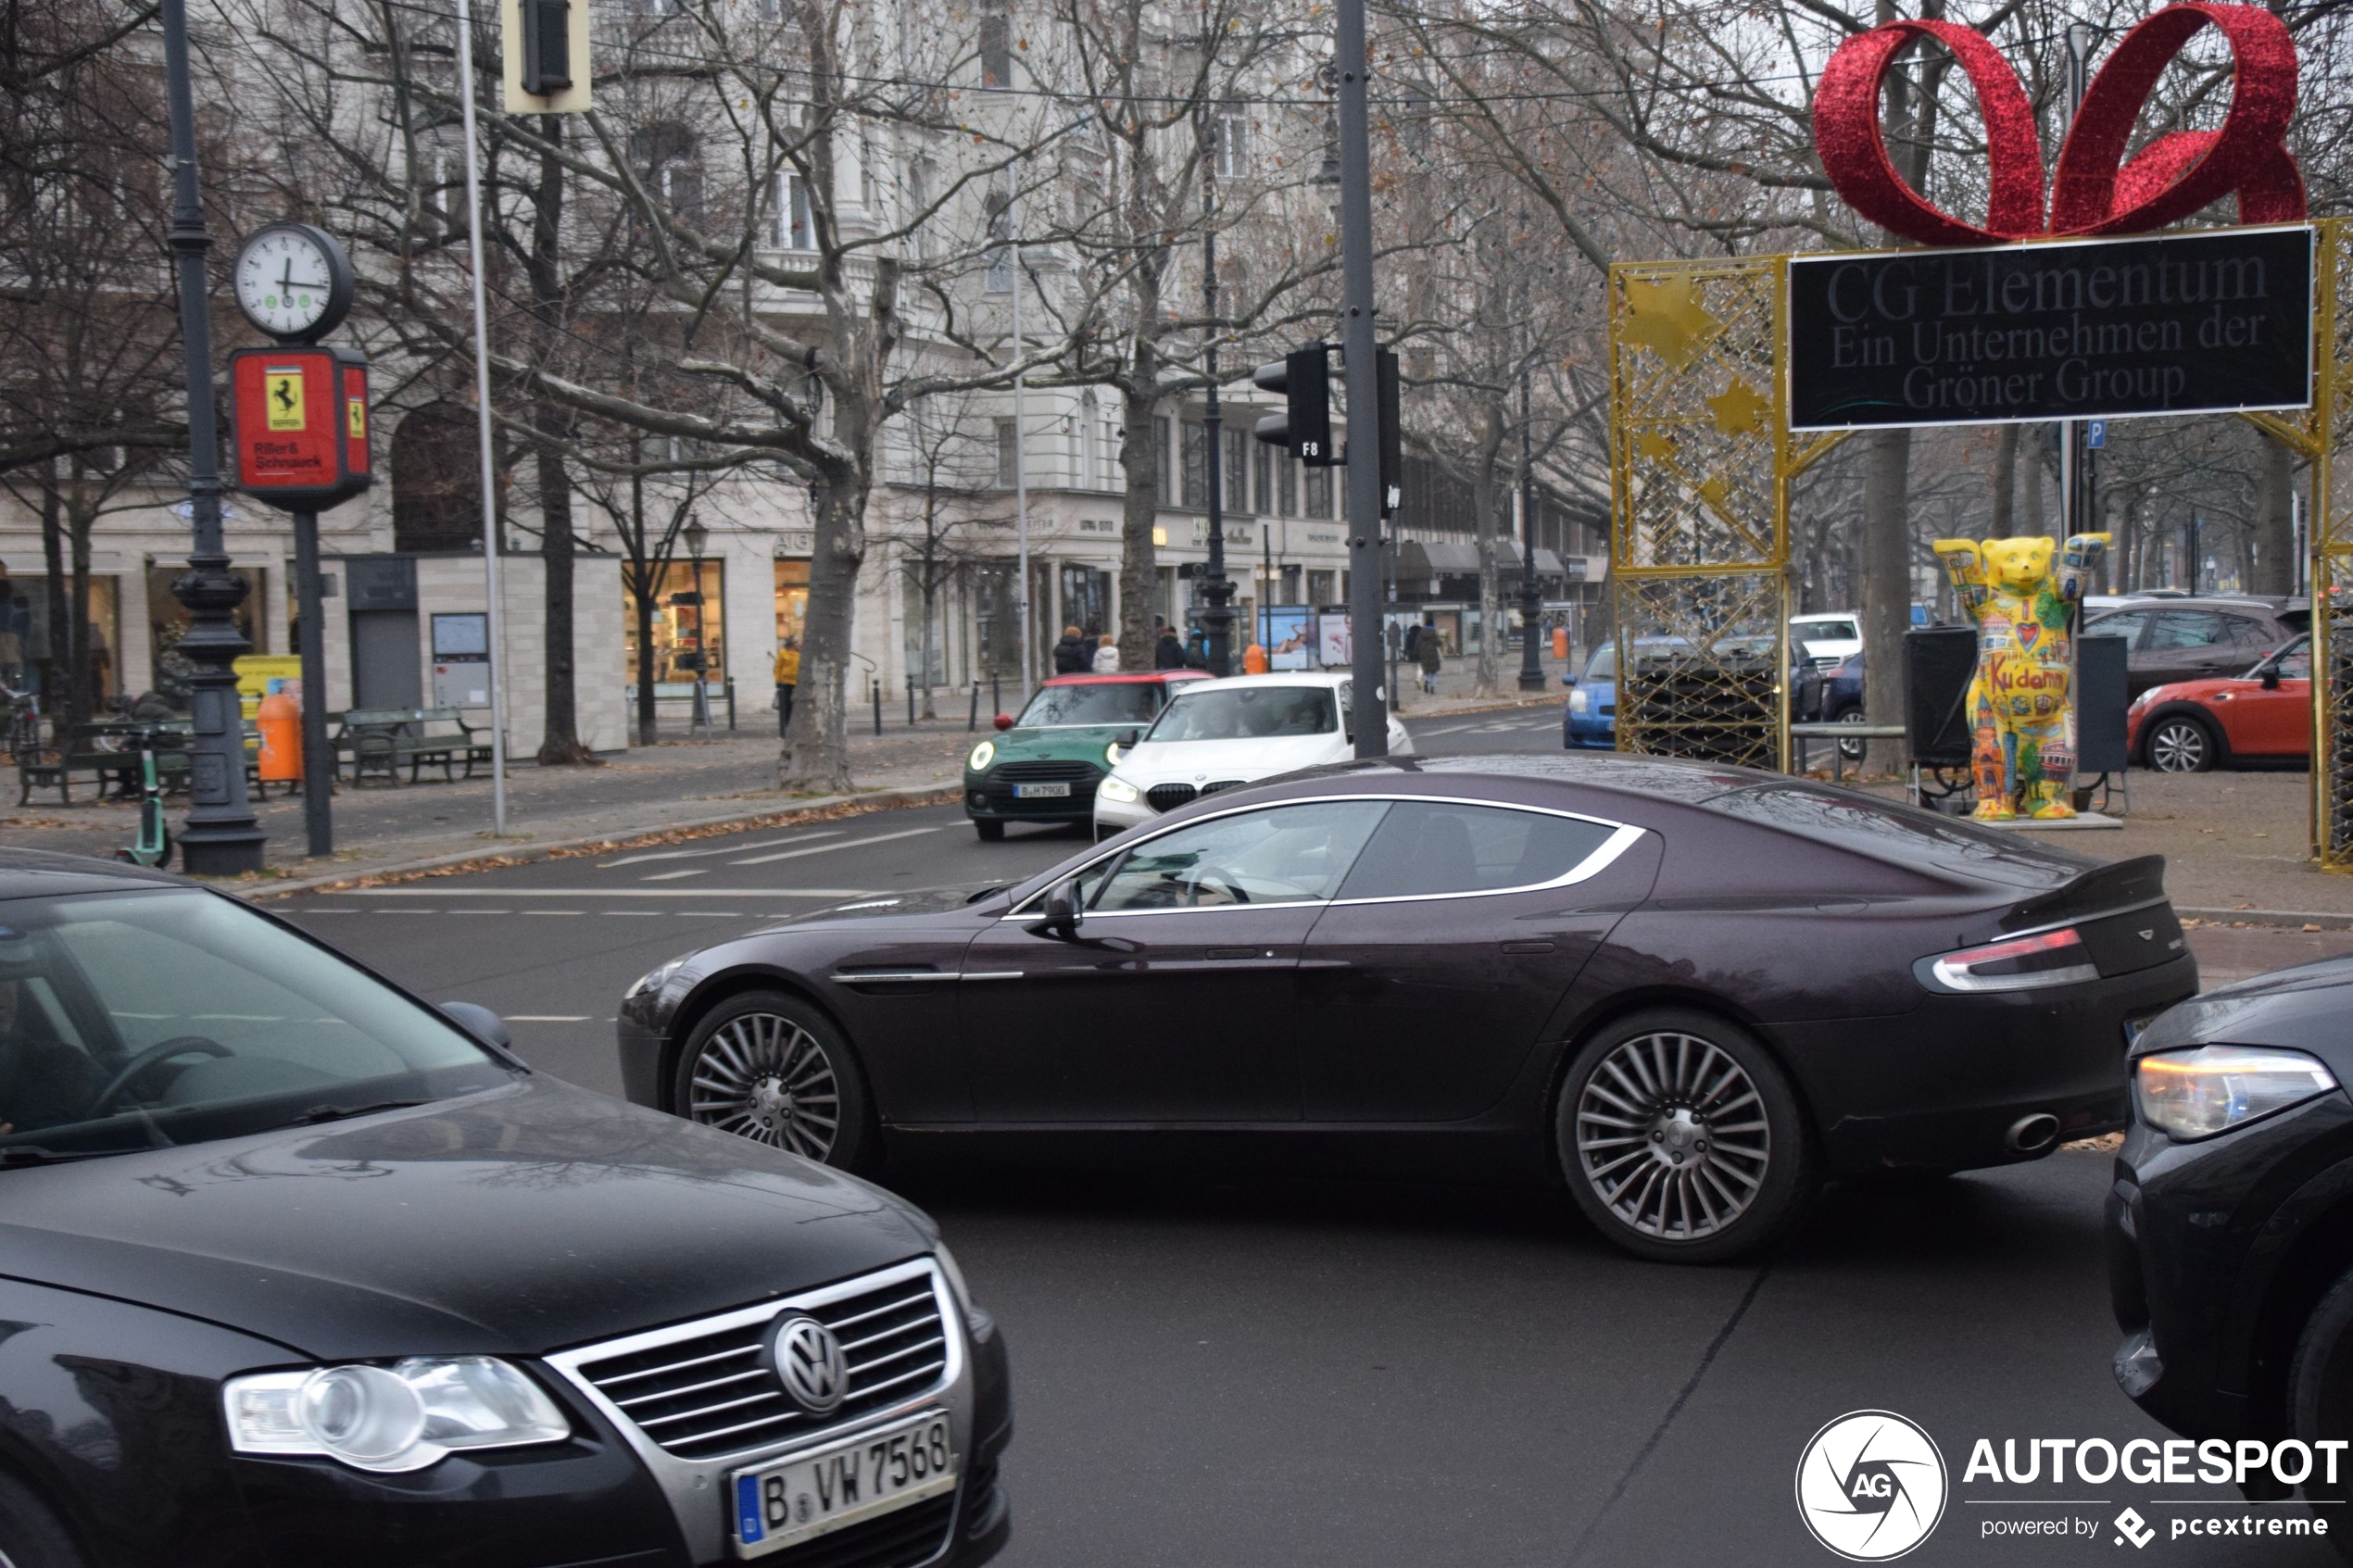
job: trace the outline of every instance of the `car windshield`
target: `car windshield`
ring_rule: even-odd
[[[1806,641],[1856,640],[1860,637],[1856,623],[1850,621],[1835,620],[1796,622],[1793,629],[1796,636]]]
[[[1139,724],[1150,721],[1161,705],[1162,688],[1156,682],[1121,681],[1043,686],[1021,712],[1016,725],[1026,727]]]
[[[1187,692],[1175,696],[1144,738],[1147,743],[1159,743],[1302,736],[1327,734],[1338,727],[1333,689],[1329,686],[1266,685]]]
[[[437,1099],[509,1082],[515,1071],[441,1015],[233,899],[191,888],[0,902],[0,1162],[26,1147],[60,1154],[106,1153],[224,1137],[377,1105]]]
[[[1604,643],[1594,650],[1584,671],[1583,678],[1588,681],[1606,682],[1615,680],[1616,659],[1614,644]]]
[[[2305,680],[2309,678],[2309,636],[2300,636],[2281,646],[2250,668],[2243,678],[2260,679],[2267,670],[2275,671],[2283,680]]]

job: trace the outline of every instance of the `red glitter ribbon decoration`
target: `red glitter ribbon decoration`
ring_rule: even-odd
[[[2047,225],[2043,207],[2045,170],[2031,103],[2007,63],[1982,34],[1953,23],[1901,20],[1876,28],[1842,44],[1824,69],[1815,101],[1816,144],[1832,184],[1859,215],[1897,235],[1929,245],[1978,245],[2051,234],[2102,234],[2145,231],[2177,221],[2233,192],[2244,222],[2296,221],[2307,216],[2302,179],[2284,142],[2296,99],[2296,64],[2292,37],[2277,16],[2252,6],[2186,3],[2167,6],[2128,32],[2092,82],[2060,156]],[[1882,139],[1879,109],[1883,76],[1902,49],[1919,37],[1931,38],[1950,51],[1978,94],[1988,144],[1991,180],[1988,216],[1983,228],[1955,218],[1922,198],[1897,174]],[[2139,114],[2165,67],[2200,28],[2211,25],[2225,36],[2236,64],[2231,105],[2220,131],[2172,133],[2158,139],[2126,164],[2122,157]]]

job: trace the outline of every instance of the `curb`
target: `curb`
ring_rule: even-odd
[[[2214,909],[2177,907],[2175,912],[2179,917],[2219,924],[2259,925],[2300,930],[2309,925],[2334,931],[2353,930],[2353,914],[2341,911],[2300,911],[2254,909]]]
[[[961,798],[961,790],[928,784],[812,797],[789,806],[749,811],[741,809],[626,833],[598,834],[499,849],[473,850],[313,876],[249,883],[199,878],[194,880],[256,903],[308,893],[455,874],[573,856],[588,851],[613,851],[673,841],[674,835],[714,836],[760,827],[789,825],[822,815],[856,815],[855,809],[881,810],[930,804],[953,803]]]

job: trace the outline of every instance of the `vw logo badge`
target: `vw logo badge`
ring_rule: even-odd
[[[827,1415],[839,1407],[848,1390],[848,1368],[844,1352],[835,1333],[822,1322],[805,1315],[791,1315],[780,1321],[770,1336],[769,1351],[775,1372],[788,1395],[809,1413]]]

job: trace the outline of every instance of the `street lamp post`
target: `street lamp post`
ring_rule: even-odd
[[[1523,655],[1517,684],[1522,691],[1541,691],[1545,684],[1539,644],[1541,602],[1536,558],[1535,492],[1532,474],[1531,395],[1531,370],[1524,365],[1521,380],[1521,452],[1522,572],[1521,594]]]
[[[690,555],[697,633],[695,688],[689,736],[697,733],[709,739],[713,733],[708,696],[708,675],[710,650],[710,617],[700,566],[709,533],[698,519],[690,518],[684,531]]]
[[[188,571],[173,581],[173,594],[190,613],[191,623],[178,646],[195,667],[190,684],[193,729],[190,771],[192,807],[180,837],[183,869],[194,874],[230,875],[262,870],[265,838],[246,797],[242,713],[233,661],[250,647],[232,619],[247,590],[244,580],[231,571],[223,534],[208,323],[207,254],[209,245],[197,178],[185,0],[161,0],[173,186],[170,245],[173,254],[185,364],[192,544]]]
[[[1213,676],[1223,677],[1232,674],[1231,655],[1234,584],[1227,575],[1223,531],[1222,420],[1219,395],[1214,184],[1217,129],[1210,110],[1203,109],[1203,289],[1208,326],[1205,370],[1207,380],[1205,416],[1208,555],[1203,590],[1204,664]]]

